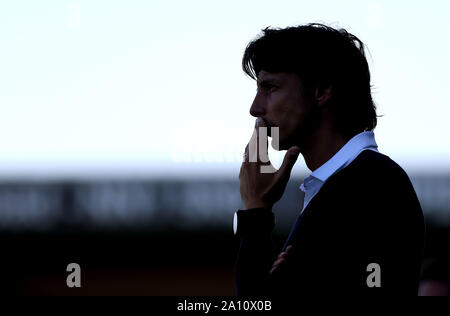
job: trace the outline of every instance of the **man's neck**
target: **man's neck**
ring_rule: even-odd
[[[328,128],[319,128],[314,132],[308,140],[308,145],[302,150],[302,154],[304,158],[306,164],[308,168],[312,171],[316,170],[334,156],[348,141],[343,136]]]

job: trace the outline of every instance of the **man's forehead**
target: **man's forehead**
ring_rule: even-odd
[[[288,75],[288,73],[282,72],[276,73],[272,73],[262,70],[258,73],[257,80],[257,81],[261,82],[261,81],[280,80],[281,80],[285,79]]]

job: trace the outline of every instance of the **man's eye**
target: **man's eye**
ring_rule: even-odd
[[[274,85],[264,84],[266,85],[262,85],[261,84],[260,89],[267,92],[268,91],[273,91],[276,87]],[[258,91],[258,88],[257,89]]]

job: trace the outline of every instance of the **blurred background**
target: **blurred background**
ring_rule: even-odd
[[[0,228],[2,287],[4,293],[37,295],[234,295],[234,265],[238,245],[232,234],[233,212],[242,207],[237,180],[242,154],[252,132],[254,120],[248,113],[257,85],[241,71],[241,58],[247,44],[266,26],[280,27],[317,22],[345,28],[368,46],[374,97],[380,117],[375,133],[379,150],[399,163],[409,174],[424,210],[428,232],[423,281],[448,282],[448,245],[450,241],[450,110],[447,95],[450,47],[447,40],[450,24],[447,18],[450,7],[449,1],[244,1],[55,1],[18,1],[0,2]],[[284,196],[274,209],[278,219],[273,240],[281,246],[301,208],[300,183],[310,172],[300,156]],[[67,265],[73,261],[81,266],[82,288],[76,289],[66,287]],[[269,154],[274,165],[279,166],[284,153],[271,150]]]

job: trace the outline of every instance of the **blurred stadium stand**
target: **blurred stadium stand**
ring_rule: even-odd
[[[235,295],[233,269],[238,244],[232,233],[233,212],[242,207],[237,180],[214,180],[132,180],[72,182],[68,181],[16,182],[12,181],[0,183],[0,233],[2,244],[3,291],[7,294],[52,295]],[[426,257],[445,257],[450,233],[450,176],[417,176],[411,178],[424,210],[427,223],[428,237]],[[299,189],[301,179],[292,179],[281,201],[276,205],[277,223],[274,236],[275,242],[281,246],[301,208],[302,198]],[[82,287],[78,289],[67,289],[65,282],[67,274],[65,267],[72,262],[80,263],[82,270]]]

